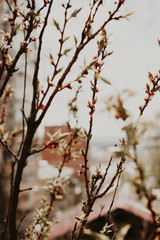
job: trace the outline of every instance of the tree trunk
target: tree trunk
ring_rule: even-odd
[[[28,156],[29,158],[29,153],[32,142],[35,132],[37,128],[35,123],[33,120],[33,124],[28,127],[28,128],[24,142],[22,152],[19,160],[16,172],[12,195],[11,200],[11,207],[9,216],[9,224],[10,238],[16,240],[17,240],[17,233],[16,220],[16,216],[18,204],[19,195],[20,191],[20,186],[22,178],[24,168],[25,168],[27,161]]]

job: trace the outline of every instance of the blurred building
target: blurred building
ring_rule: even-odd
[[[84,138],[82,138],[78,137],[74,143],[72,145],[72,150],[73,148],[76,153],[76,155],[75,159],[68,159],[65,163],[64,167],[68,167],[73,169],[76,175],[77,175],[77,171],[83,163],[84,161],[84,159],[81,153],[82,149],[84,149],[85,145],[85,141]],[[56,166],[54,167],[59,167],[63,161],[64,157],[60,152],[58,147],[57,151],[56,149],[50,150],[52,149],[46,149],[46,150],[42,152],[42,158],[43,160],[47,160],[49,163],[50,164]],[[63,126],[46,126],[45,129],[44,143],[47,143],[45,142],[49,141],[48,133],[53,134],[59,130],[60,128],[62,133],[69,133],[73,131],[73,129],[68,129],[70,128],[66,125],[61,125]],[[69,139],[68,141],[70,141]]]

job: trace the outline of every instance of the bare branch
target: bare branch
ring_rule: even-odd
[[[18,156],[14,153],[8,145],[7,142],[6,142],[1,139],[0,138],[0,142],[7,150],[15,159],[17,162],[19,160]]]
[[[27,120],[25,114],[25,109],[24,111],[25,106],[26,94],[26,88],[27,72],[27,63],[28,65],[27,60],[27,53],[25,53],[25,63],[24,78],[24,83],[23,92],[22,107],[21,111],[23,115],[22,118],[22,138],[21,142],[18,152],[17,156],[18,154],[18,157],[20,153],[23,145],[25,132],[25,121]]]
[[[40,59],[42,47],[42,40],[47,24],[48,20],[52,5],[54,0],[51,0],[49,5],[47,13],[45,17],[42,29],[39,36],[39,43],[37,55],[36,59],[37,59],[35,64],[35,68],[32,83],[33,81],[33,93],[32,102],[31,111],[31,115],[36,114],[35,109],[36,111],[36,105],[37,97],[36,99],[37,91],[37,85],[39,69]],[[32,5],[36,3],[34,2],[36,1],[32,0]]]
[[[21,193],[27,191],[29,191],[33,189],[33,187],[28,188],[24,189],[23,189],[19,191]]]
[[[114,192],[111,203],[109,209],[107,213],[106,220],[105,222],[108,223],[109,219],[109,217],[111,210],[113,206],[116,195],[119,185],[119,183],[121,175],[122,172],[120,172],[118,176],[117,182]]]
[[[53,92],[49,98],[49,99],[45,107],[45,108],[39,117],[37,121],[38,126],[39,125],[43,119],[48,109],[49,108],[52,101],[59,90],[59,89],[66,78],[72,67],[75,63],[80,53],[85,46],[99,34],[110,21],[112,21],[114,16],[118,11],[121,5],[118,5],[116,9],[115,9],[112,14],[111,12],[108,18],[104,23],[95,33],[88,37],[86,41],[83,40],[85,39],[83,36],[79,45],[76,49],[72,59],[66,68],[64,72],[60,78],[56,87]],[[83,35],[84,30],[83,28],[82,35]]]
[[[116,172],[112,178],[109,184],[105,190],[100,194],[99,195],[95,195],[96,200],[98,198],[102,198],[111,188],[112,187],[113,187],[115,181],[119,175],[121,173],[123,164],[125,160],[123,157],[120,162],[117,166],[117,171]]]
[[[9,4],[8,0],[6,0],[6,2],[11,12],[12,12],[12,9],[10,3]]]
[[[112,158],[112,155],[110,159],[107,167],[103,177],[100,183],[98,189],[97,187],[96,196],[98,194],[105,180],[108,173],[108,171],[111,165],[113,157]]]

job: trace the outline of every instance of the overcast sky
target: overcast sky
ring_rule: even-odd
[[[160,0],[126,0],[121,13],[126,14],[133,11],[136,12],[130,17],[130,21],[123,20],[109,24],[107,28],[108,34],[113,34],[110,38],[111,43],[109,46],[109,51],[114,51],[114,54],[107,59],[103,68],[102,76],[106,77],[112,84],[112,86],[108,86],[101,82],[99,85],[99,94],[98,92],[99,101],[96,118],[94,124],[94,138],[97,140],[109,142],[116,142],[120,137],[120,130],[123,125],[120,119],[119,122],[112,116],[106,112],[101,111],[104,106],[103,101],[112,94],[120,93],[123,89],[130,88],[136,92],[136,96],[127,101],[127,105],[130,109],[130,113],[134,116],[135,120],[139,114],[138,107],[143,104],[145,86],[148,81],[147,74],[148,70],[154,74],[158,72],[160,60],[160,47],[158,46],[157,39],[160,38],[160,16],[159,12],[160,8]],[[67,120],[66,99],[70,97],[70,92],[66,90],[65,94],[59,94],[52,105],[44,122],[42,123],[45,125],[53,125],[62,124]],[[88,5],[89,1],[85,0],[78,1],[74,0],[75,7],[85,6],[74,23],[74,21],[67,30],[69,35],[78,34],[80,28],[83,27],[83,19],[85,19],[88,9]],[[88,124],[88,110],[86,106],[89,99],[88,84],[86,87],[80,99],[80,110],[79,115],[81,125],[87,128]],[[50,26],[46,35],[47,40],[45,46],[44,59],[47,59],[49,53],[53,50],[56,45],[56,39],[57,35],[53,33],[53,26]],[[58,1],[56,8],[56,12],[53,11],[53,18],[60,22],[63,17],[60,6],[65,1]],[[105,19],[105,11],[108,11],[113,0],[105,1],[105,5],[96,23],[99,24]],[[157,110],[157,105],[160,101],[160,97],[156,97],[149,108],[146,113],[146,117],[152,120],[154,114],[151,115],[152,108]],[[80,59],[84,59],[84,55],[88,61],[94,54],[95,47],[91,44],[83,53],[80,57]],[[42,76],[46,74],[45,60]],[[77,69],[73,69],[73,77],[75,77],[77,72]]]

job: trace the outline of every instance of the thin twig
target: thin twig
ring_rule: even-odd
[[[37,83],[38,79],[39,67],[41,59],[42,42],[42,40],[48,21],[48,20],[50,13],[52,5],[54,0],[51,0],[49,5],[47,13],[44,20],[43,26],[40,33],[39,38],[39,43],[37,55],[36,59],[37,59],[35,64],[35,68],[32,82],[33,86],[33,94],[31,108],[31,115],[36,114],[35,109],[36,111],[36,107],[37,97],[36,99],[37,93]],[[34,4],[34,1],[32,0],[32,4]]]
[[[110,167],[112,162],[113,157],[112,155],[110,159],[107,167],[103,177],[100,183],[98,189],[97,187],[96,196],[98,194],[105,180],[108,173],[108,171]]]
[[[21,55],[25,52],[25,48],[21,47],[20,48],[17,53],[11,65],[10,66],[9,71],[8,69],[7,74],[2,85],[0,89],[0,98],[1,98],[8,83],[13,74],[13,73],[17,71],[17,69],[15,69],[17,63]],[[33,31],[32,24],[33,23],[29,23],[31,24],[30,29],[29,27],[26,35],[24,39],[24,41],[28,41],[28,40],[30,36],[32,31]]]
[[[85,46],[99,34],[110,21],[112,21],[114,16],[118,11],[121,5],[118,5],[114,11],[110,14],[108,18],[104,23],[95,33],[88,37],[88,38],[84,43],[84,38],[82,38],[80,43],[77,47],[75,51],[74,55],[72,59],[69,63],[64,72],[60,78],[56,87],[53,92],[49,98],[45,107],[38,119],[37,121],[37,125],[39,125],[42,121],[44,117],[45,116],[48,109],[55,96],[59,90],[59,89],[69,73],[72,67],[75,63],[80,53]],[[82,35],[83,35],[84,30],[83,28]]]
[[[68,0],[68,2],[65,9],[64,18],[64,22],[62,31],[60,31],[61,35],[60,41],[59,39],[60,45],[58,54],[58,58],[56,64],[54,65],[55,67],[53,75],[51,79],[52,82],[54,78],[57,73],[57,68],[60,60],[62,56],[62,50],[64,42],[64,35],[66,27],[68,21],[67,16],[68,10],[67,6],[70,5],[70,1],[72,0]]]
[[[58,55],[57,53],[58,57],[56,63],[54,63],[54,69],[50,82],[52,82],[57,74],[58,73],[57,69],[59,65],[60,60],[63,55],[62,54],[62,50],[64,42],[64,36],[66,27],[68,20],[67,18],[68,8],[67,6],[70,4],[70,0],[68,0],[68,4],[67,2],[64,15],[64,19],[63,28],[62,30],[59,30],[61,35],[61,38],[59,40],[60,45],[59,48]],[[48,85],[39,104],[40,105],[42,105],[44,100],[46,97],[49,91],[52,86],[52,84],[48,83]]]
[[[26,116],[24,111],[22,110],[24,109],[20,109],[22,113],[24,120],[25,118],[26,124],[28,124],[28,120]]]
[[[14,153],[8,145],[7,142],[2,141],[2,139],[0,139],[0,142],[7,150],[15,159],[17,162],[19,160],[18,156]]]
[[[12,12],[12,9],[10,3],[9,4],[8,0],[6,0],[6,2],[11,12]]]
[[[24,214],[21,218],[19,223],[17,227],[17,233],[23,221],[26,216],[26,214]]]
[[[71,240],[74,240],[76,230],[77,226],[77,221],[74,226],[74,228],[72,232],[72,236]]]
[[[121,175],[122,172],[120,172],[118,176],[117,182],[114,192],[111,203],[109,209],[107,213],[106,219],[106,223],[108,223],[109,219],[109,216],[114,203],[116,195],[119,185],[119,183]]]
[[[24,80],[23,95],[22,106],[22,110],[21,110],[23,115],[22,118],[22,137],[21,142],[18,152],[18,155],[17,153],[18,157],[20,153],[23,145],[25,132],[25,120],[26,122],[25,112],[24,107],[25,109],[26,94],[26,88],[27,72],[27,63],[28,65],[27,57],[27,53],[25,53],[25,65],[24,76]]]
[[[117,178],[118,175],[119,177],[120,172],[121,174],[123,164],[125,160],[123,157],[120,162],[117,166],[117,170],[113,177],[112,178],[106,189],[100,194],[95,196],[96,200],[98,198],[102,198],[111,188],[114,184],[114,183]]]
[[[102,1],[100,0],[99,1],[96,8],[92,17],[92,22],[94,22],[94,20],[98,11],[99,7],[102,6]]]
[[[153,199],[152,197],[145,188],[144,190],[143,192],[145,197],[147,200],[147,207],[151,213],[152,214],[152,218],[155,225],[158,226],[159,224],[157,222],[156,217],[156,213],[153,208],[152,205]],[[133,159],[137,167],[137,169],[139,172],[140,179],[142,183],[143,186],[145,187],[145,182],[144,184],[145,177],[142,169],[140,165],[139,164],[138,160],[137,151],[136,144],[134,144],[134,157]]]
[[[45,150],[46,148],[47,147],[42,147],[42,148],[34,150],[33,150],[29,153],[30,157],[31,155],[39,153]]]
[[[19,191],[21,193],[26,191],[30,191],[34,188],[32,187],[24,189],[23,189]]]

